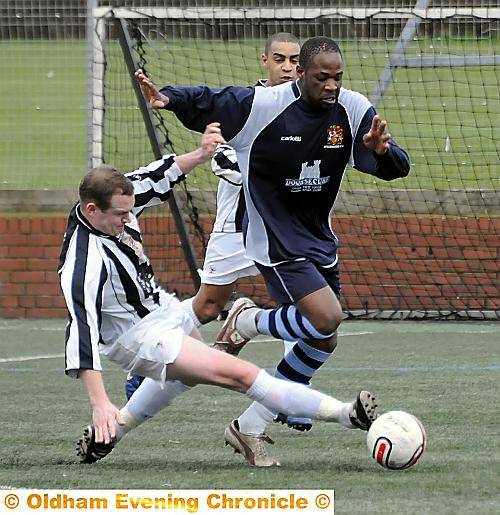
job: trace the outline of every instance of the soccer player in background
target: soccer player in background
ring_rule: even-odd
[[[160,92],[140,70],[136,73],[144,95],[153,107],[170,109],[190,129],[201,131],[205,123],[220,120],[223,136],[235,150],[242,175],[248,219],[245,229],[246,256],[255,261],[265,280],[269,293],[283,307],[264,310],[245,302],[235,302],[217,339],[219,343],[237,351],[259,333],[287,340],[298,340],[296,344],[277,367],[279,373],[287,372],[298,381],[306,384],[334,350],[337,342],[337,330],[342,318],[338,253],[339,240],[330,227],[331,212],[348,162],[358,170],[385,180],[391,180],[406,176],[411,168],[408,156],[394,141],[386,130],[387,123],[379,118],[370,102],[360,93],[342,88],[343,66],[342,54],[336,42],[326,36],[306,40],[300,51],[297,81],[272,88],[249,89],[234,87],[216,90],[205,87],[165,87]],[[244,416],[231,423],[225,433],[226,441],[250,461],[247,421]],[[255,437],[264,437],[263,431]]]
[[[195,297],[182,303],[187,306],[196,326],[208,323],[216,318],[220,314],[234,290],[238,278],[260,274],[253,261],[245,256],[242,233],[242,226],[245,207],[241,177],[234,149],[227,145],[218,147],[212,160],[212,169],[220,179],[217,194],[217,209],[215,221],[208,244],[201,276],[201,286]],[[276,33],[268,39],[261,57],[263,66],[267,73],[267,79],[257,81],[256,87],[271,87],[297,79],[296,71],[300,49],[299,43],[296,37],[288,33]]]
[[[66,330],[66,374],[82,380],[92,406],[93,420],[78,442],[77,451],[82,461],[92,463],[106,456],[123,436],[148,418],[148,403],[166,393],[171,400],[197,383],[217,385],[243,393],[273,410],[295,415],[337,422],[349,428],[368,429],[377,414],[373,396],[368,391],[361,391],[352,403],[345,403],[300,385],[273,378],[253,364],[205,345],[191,319],[174,296],[168,294],[158,285],[150,262],[143,247],[138,217],[148,208],[164,202],[173,186],[183,180],[188,172],[211,157],[217,145],[225,143],[217,122],[206,126],[200,149],[183,155],[165,155],[159,160],[126,175],[107,165],[94,168],[81,180],[79,191],[80,202],[71,210],[61,252],[59,271],[62,289],[68,310],[68,324]],[[126,370],[146,377],[136,393],[121,411],[108,399],[102,376],[101,353]]]

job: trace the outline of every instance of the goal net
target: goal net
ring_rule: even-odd
[[[316,35],[330,36],[340,44],[344,60],[344,87],[366,94],[386,120],[393,138],[411,155],[412,169],[409,177],[388,183],[348,168],[332,218],[332,225],[341,242],[340,256],[343,307],[349,316],[399,318],[498,318],[499,152],[499,79],[500,45],[498,34],[500,9],[488,0],[399,2],[373,1],[315,2],[309,1],[231,2],[229,7],[202,0],[183,2],[148,2],[146,6],[94,8],[93,110],[92,155],[93,163],[108,162],[127,172],[154,158],[118,37],[117,20],[125,20],[133,59],[157,85],[251,85],[264,76],[259,59],[266,40],[273,33],[287,31],[303,40]],[[176,226],[167,208],[146,216],[147,244],[162,282],[182,297],[194,294],[194,288]],[[217,180],[206,167],[191,174],[179,196],[186,226],[200,267],[213,221]],[[170,112],[154,112],[155,132],[163,151],[180,153],[194,149],[200,136],[186,131]],[[238,292],[252,297],[263,306],[271,303],[260,277],[239,281]]]

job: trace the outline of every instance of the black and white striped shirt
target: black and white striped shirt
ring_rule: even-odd
[[[242,187],[242,177],[238,165],[234,149],[228,145],[219,145],[212,159],[212,170],[214,174],[220,178],[217,190],[217,211],[212,231],[215,233],[229,233],[242,232],[242,223],[245,210],[245,205]]]
[[[151,264],[143,249],[140,229],[137,218],[145,208],[157,205],[166,201],[173,186],[186,178],[175,162],[174,155],[165,155],[159,160],[126,175],[134,184],[135,204],[125,230],[119,237],[109,236],[93,228],[81,213],[79,203],[75,206],[70,214],[61,252],[59,270],[61,285],[68,309],[68,323],[66,329],[66,373],[76,376],[79,369],[102,370],[98,348],[99,344],[110,344],[145,316],[156,309],[168,296],[156,282]]]

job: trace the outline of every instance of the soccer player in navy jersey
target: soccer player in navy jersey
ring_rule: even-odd
[[[166,87],[159,91],[140,70],[136,73],[144,95],[153,107],[170,109],[190,129],[202,131],[206,123],[220,121],[224,138],[235,149],[243,181],[247,211],[245,234],[246,256],[254,260],[264,277],[270,294],[282,307],[263,311],[247,301],[235,302],[216,341],[236,352],[258,333],[298,342],[277,367],[278,374],[292,375],[297,382],[308,384],[313,374],[326,360],[336,346],[336,332],[341,320],[339,267],[337,251],[339,242],[330,225],[330,216],[347,164],[362,172],[387,180],[405,177],[411,168],[408,156],[394,141],[386,130],[387,122],[379,118],[370,102],[360,93],[342,88],[343,64],[341,52],[335,41],[324,36],[306,40],[300,51],[297,81],[272,88],[249,88]],[[226,441],[248,459],[250,453],[241,424],[234,420],[226,430]]]

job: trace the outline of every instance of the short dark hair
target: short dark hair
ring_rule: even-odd
[[[333,39],[323,36],[315,37],[309,39],[302,45],[299,57],[299,64],[303,70],[306,70],[310,65],[313,58],[320,53],[338,53],[342,56],[340,48],[336,42]]]
[[[271,35],[267,40],[265,44],[264,53],[267,55],[269,52],[273,43],[277,42],[286,43],[296,43],[300,48],[300,43],[298,38],[294,35],[290,33],[286,32],[280,32]]]
[[[110,206],[111,197],[115,194],[130,195],[134,195],[134,189],[130,180],[114,167],[106,165],[101,165],[94,168],[87,173],[81,181],[79,188],[79,195],[81,203],[93,202],[102,210],[107,210]]]

